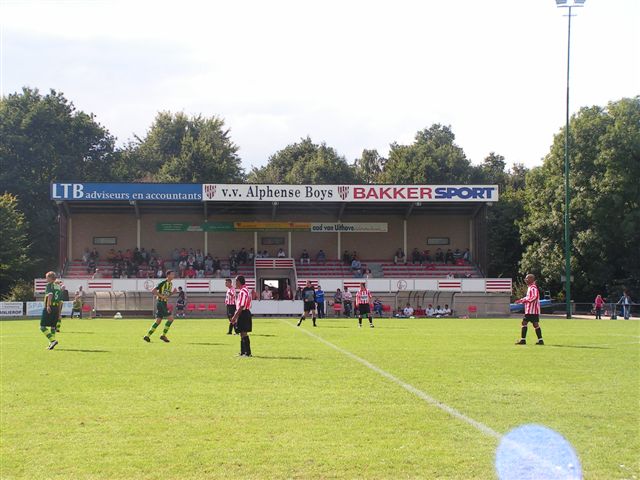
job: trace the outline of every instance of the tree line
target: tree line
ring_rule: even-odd
[[[457,143],[451,126],[435,124],[416,133],[412,144],[391,143],[387,159],[373,149],[364,149],[359,157],[351,162],[334,148],[306,137],[272,154],[265,165],[245,171],[230,131],[221,117],[190,116],[180,112],[159,112],[143,139],[136,137],[123,146],[92,115],[78,110],[62,93],[52,90],[45,95],[35,89],[25,88],[0,99],[0,231],[0,294],[5,294],[19,278],[28,282],[55,264],[58,234],[57,208],[49,199],[50,182],[288,183],[331,184],[393,184],[484,183],[500,185],[500,201],[488,209],[489,276],[519,278],[528,271],[536,273],[544,287],[562,296],[560,277],[564,270],[563,223],[564,195],[564,129],[559,129],[541,166],[529,169],[518,163],[507,169],[507,160],[493,151],[479,165],[473,165]],[[570,120],[572,202],[570,215],[575,298],[590,301],[595,291],[617,290],[623,285],[638,289],[640,274],[640,128],[640,96],[580,109]]]

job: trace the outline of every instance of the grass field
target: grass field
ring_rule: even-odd
[[[2,478],[101,478],[180,478],[363,478],[496,479],[494,463],[498,439],[401,387],[400,380],[502,435],[526,423],[539,423],[557,431],[572,443],[582,462],[585,479],[632,479],[640,477],[640,322],[634,321],[543,320],[545,346],[513,346],[519,332],[519,320],[378,320],[375,329],[357,328],[354,320],[323,320],[314,330],[308,322],[296,329],[294,319],[254,319],[253,358],[238,358],[239,336],[226,336],[226,320],[178,320],[170,330],[171,344],[160,343],[157,332],[150,345],[141,340],[151,322],[147,320],[65,320],[56,350],[45,351],[47,343],[34,320],[0,322],[2,382],[0,468]]]

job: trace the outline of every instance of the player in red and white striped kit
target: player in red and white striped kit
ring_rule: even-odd
[[[241,349],[240,356],[252,357],[251,351],[250,342],[248,333],[252,331],[252,316],[250,311],[251,305],[251,295],[245,284],[246,282],[244,276],[240,275],[235,278],[235,286],[239,291],[236,298],[236,310],[231,321],[241,336]]]
[[[360,287],[360,290],[355,294],[356,300],[356,306],[358,309],[358,319],[359,327],[362,327],[362,315],[367,314],[370,326],[370,328],[374,328],[373,321],[371,313],[371,303],[372,299],[370,291],[366,288],[366,284],[363,282]]]
[[[229,322],[228,335],[231,335],[233,332],[233,324],[231,321],[236,310],[235,300],[236,294],[235,289],[232,284],[232,279],[225,279],[225,285],[227,289],[225,297],[226,312]]]
[[[524,317],[522,321],[521,334],[521,339],[515,343],[518,345],[526,345],[527,326],[528,322],[532,322],[534,328],[538,339],[536,345],[544,345],[541,329],[539,324],[540,306],[540,295],[539,290],[535,282],[535,276],[532,274],[528,274],[525,278],[528,287],[526,296],[516,301],[516,303],[524,304]]]

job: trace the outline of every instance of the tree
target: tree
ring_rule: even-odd
[[[640,159],[640,96],[609,103],[606,108],[596,106],[582,109],[571,119],[570,134],[570,187],[572,194],[570,221],[574,298],[591,301],[595,291],[603,291],[604,286],[624,285],[637,287],[640,276],[640,256],[637,251],[640,240]],[[528,174],[525,203],[525,216],[521,224],[522,240],[525,248],[520,270],[537,272],[547,284],[560,288],[560,275],[564,274],[563,214],[564,206],[563,166],[564,162],[564,131],[556,135],[550,152],[546,157],[542,167],[534,169]]]
[[[29,259],[28,226],[24,214],[18,209],[18,200],[14,195],[5,192],[0,198],[0,296],[10,290],[11,286],[15,283],[17,279],[21,278],[29,264]]]
[[[520,233],[517,222],[524,216],[524,195],[526,167],[516,164],[511,171],[505,171],[506,163],[503,156],[491,152],[478,168],[477,173],[480,177],[480,181],[487,184],[498,184],[500,193],[500,201],[491,205],[487,212],[488,248],[488,276],[514,278],[518,277],[518,268],[523,251],[520,239]]]
[[[277,152],[269,158],[268,164],[260,168],[254,168],[247,179],[251,183],[296,184],[348,184],[357,183],[355,169],[348,165],[344,157],[339,155],[336,150],[323,143],[318,145],[312,142],[311,137],[306,137],[298,143],[292,144]]]
[[[377,183],[385,163],[385,159],[380,156],[376,150],[372,150],[364,149],[360,158],[355,161],[355,168],[358,179],[365,184],[373,184]]]
[[[393,184],[408,184],[469,183],[474,180],[476,175],[475,171],[461,148],[454,143],[455,137],[450,127],[434,124],[430,128],[417,132],[414,143],[409,145],[392,144],[390,154],[380,178],[382,182]]]
[[[49,197],[50,182],[108,181],[112,178],[111,170],[115,140],[106,129],[97,123],[92,115],[76,110],[73,104],[66,99],[63,94],[52,90],[46,95],[41,95],[37,89],[24,88],[21,93],[10,94],[0,100],[0,192],[8,191],[19,198],[18,208],[24,213],[28,223],[28,236],[32,243],[32,259],[40,259],[29,263],[33,272],[40,271],[44,268],[50,268],[54,265],[58,231],[55,208]]]
[[[201,116],[189,117],[183,113],[160,112],[157,116],[145,139],[140,141],[137,149],[130,149],[126,155],[138,165],[137,172],[142,175],[141,179],[163,182],[188,183],[238,183],[244,181],[244,172],[241,166],[241,160],[237,154],[238,148],[231,140],[223,120],[217,117],[206,118]]]

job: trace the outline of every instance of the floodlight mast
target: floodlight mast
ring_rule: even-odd
[[[569,177],[570,165],[569,161],[570,157],[569,138],[570,132],[569,117],[570,81],[570,56],[572,8],[576,8],[583,7],[586,0],[556,0],[556,6],[560,8],[568,8],[567,58],[566,89],[566,116],[565,135],[564,158],[565,207],[564,212],[565,275],[566,318],[571,319],[571,251],[570,228],[570,201],[571,199]]]

